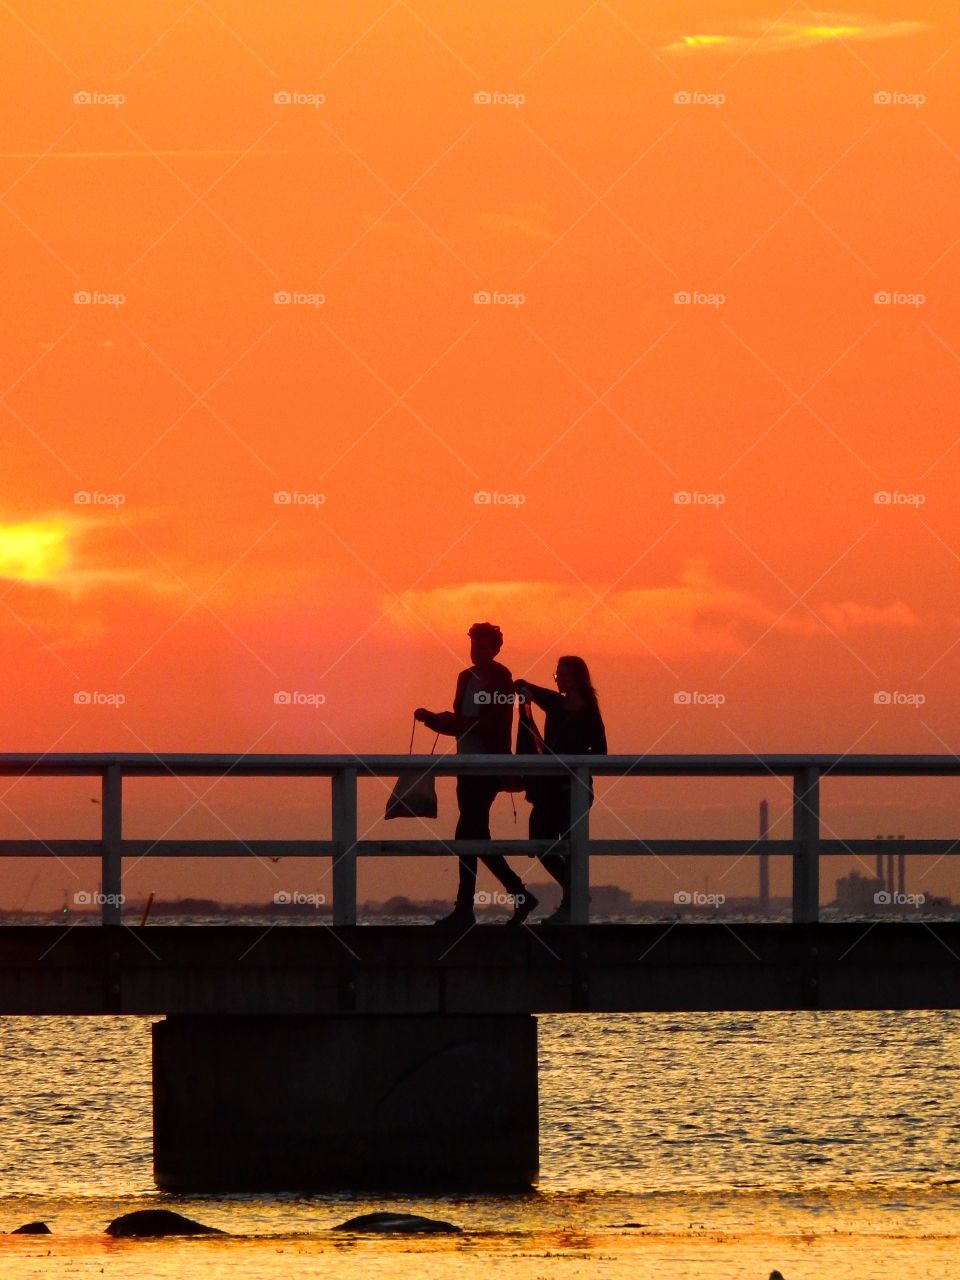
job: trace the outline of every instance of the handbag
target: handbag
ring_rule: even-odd
[[[400,772],[386,806],[385,819],[389,820],[402,817],[436,818],[438,810],[435,777],[431,772],[425,773],[410,769]],[[414,719],[408,753],[412,754],[414,736],[417,723]],[[439,737],[437,733],[430,755],[435,750]]]
[[[534,719],[529,701],[525,699],[518,702],[518,716],[515,755],[543,754],[544,744],[542,734]],[[533,802],[531,791],[541,779],[519,774],[505,776],[501,780],[501,789],[510,792],[522,792],[529,802]]]

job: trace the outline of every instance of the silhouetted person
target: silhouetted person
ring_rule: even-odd
[[[557,692],[520,679],[514,684],[518,695],[545,710],[544,754],[607,754],[607,745],[604,725],[586,661],[576,656],[562,656],[558,660],[555,677]],[[563,840],[569,835],[571,782],[569,776],[532,777],[526,794],[532,805],[529,823],[529,839]],[[567,924],[570,918],[569,861],[564,855],[548,852],[539,858],[546,869],[562,888],[561,902],[556,912],[541,923]],[[589,790],[589,804],[593,802],[592,779]]]
[[[413,716],[436,733],[456,736],[458,754],[510,753],[515,694],[510,670],[495,660],[504,642],[500,628],[488,622],[475,623],[469,630],[471,666],[458,674],[452,711],[434,713],[419,707]],[[465,775],[457,777],[456,788],[459,813],[455,839],[490,840],[490,807],[501,785],[498,776]],[[477,869],[477,857],[460,857],[458,889],[454,911],[436,924],[458,927],[473,925]],[[515,908],[511,923],[521,923],[538,904],[502,855],[489,855],[480,860],[514,898]]]

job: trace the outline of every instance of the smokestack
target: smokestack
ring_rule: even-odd
[[[883,852],[878,848],[876,855],[876,880],[882,885],[884,880],[883,867]],[[882,841],[883,836],[879,834],[876,837],[877,842]]]
[[[898,892],[902,895],[906,895],[906,864],[905,860],[906,856],[904,852],[898,853]],[[905,837],[901,834],[898,838],[902,841]]]
[[[887,876],[886,887],[889,894],[894,894],[894,854],[891,852],[887,854]]]
[[[762,912],[768,912],[770,900],[769,887],[769,855],[761,853],[759,859],[759,904]],[[767,799],[761,799],[759,809],[759,840],[765,840],[769,839],[769,809]]]

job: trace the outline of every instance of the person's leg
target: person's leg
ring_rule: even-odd
[[[529,838],[537,840],[558,840],[560,833],[554,805],[543,799],[534,802],[529,821]],[[563,868],[564,860],[561,855],[547,853],[538,856],[541,863],[553,878],[562,885],[564,881]]]
[[[456,791],[459,809],[459,816],[454,839],[490,839],[489,813],[493,798],[490,781],[482,777],[465,776],[457,778]],[[459,880],[455,912],[473,915],[476,888],[477,860],[475,856],[466,857],[460,856],[459,861]]]
[[[541,787],[530,818],[530,838],[557,841],[565,838],[568,825],[565,807],[568,803],[566,790],[562,782],[552,782]],[[561,909],[566,911],[568,904],[568,859],[562,854],[548,852],[539,856],[540,862],[548,872],[560,885],[562,890]]]

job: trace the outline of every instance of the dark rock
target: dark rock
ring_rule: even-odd
[[[48,1225],[42,1221],[33,1221],[17,1228],[9,1234],[52,1234]]]
[[[113,1220],[105,1229],[107,1234],[117,1237],[153,1237],[171,1235],[226,1234],[216,1228],[210,1227],[168,1210],[140,1210],[123,1215]]]
[[[444,1221],[431,1219],[417,1215],[384,1211],[357,1216],[337,1225],[331,1229],[358,1232],[431,1233],[460,1233],[462,1228]]]

